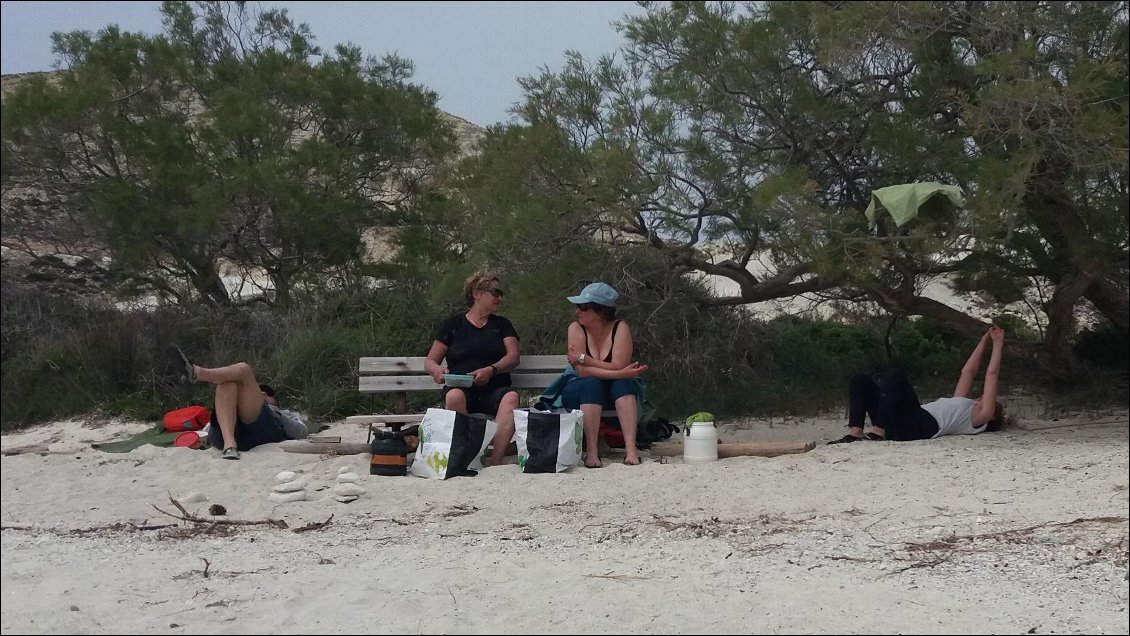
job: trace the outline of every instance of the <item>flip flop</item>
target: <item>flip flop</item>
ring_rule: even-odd
[[[193,364],[188,359],[180,348],[174,344],[171,348],[169,352],[170,363],[174,369],[174,373],[179,381],[191,384],[196,382],[197,380]]]
[[[886,438],[878,435],[872,432],[865,433],[864,439],[870,441],[886,441]]]
[[[223,450],[222,454],[222,458],[228,460],[240,460],[240,453],[237,448],[230,447]]]
[[[865,439],[865,437],[858,437],[848,434],[839,439],[827,442],[828,445],[839,444],[843,444],[857,442],[861,441]],[[872,433],[868,433],[868,435],[873,435]]]

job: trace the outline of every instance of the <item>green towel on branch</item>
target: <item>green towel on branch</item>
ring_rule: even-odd
[[[891,216],[896,226],[900,227],[918,215],[921,208],[940,194],[943,198],[937,199],[934,204],[947,200],[957,208],[963,207],[965,202],[964,195],[960,187],[933,182],[896,185],[873,190],[870,204],[864,213],[871,224],[875,224],[877,213],[881,210],[886,210]]]

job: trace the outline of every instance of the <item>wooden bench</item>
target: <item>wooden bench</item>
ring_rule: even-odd
[[[396,413],[346,417],[347,424],[376,425],[398,430],[404,425],[420,423],[424,414],[407,414],[407,397],[409,392],[432,392],[438,401],[441,388],[425,370],[426,357],[416,357],[365,357],[360,359],[358,388],[361,393],[396,393]],[[561,373],[568,361],[566,355],[523,355],[518,366],[510,371],[513,388],[520,390],[538,390],[547,388]]]

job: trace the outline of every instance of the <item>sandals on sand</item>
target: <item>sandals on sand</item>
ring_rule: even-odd
[[[850,443],[862,441],[883,441],[886,439],[872,432],[868,432],[863,437],[858,437],[848,434],[839,439],[830,441],[826,444],[830,445]]]
[[[222,454],[222,458],[229,460],[240,460],[240,453],[237,448],[231,447],[223,450]]]

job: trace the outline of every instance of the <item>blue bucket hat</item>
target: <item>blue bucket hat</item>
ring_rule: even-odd
[[[618,294],[612,287],[605,283],[601,282],[595,282],[588,285],[581,291],[579,295],[567,297],[568,302],[576,305],[592,303],[614,308],[617,306]]]

